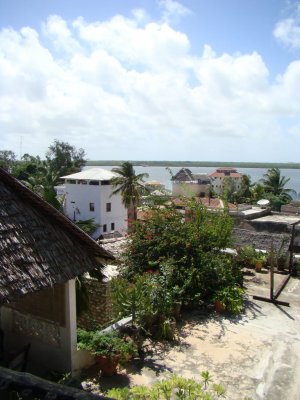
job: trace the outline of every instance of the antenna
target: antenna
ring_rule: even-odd
[[[22,153],[22,136],[20,136],[20,153],[19,157],[21,161]]]

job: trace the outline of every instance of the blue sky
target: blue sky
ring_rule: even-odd
[[[16,152],[43,155],[55,138],[85,149],[89,159],[251,161],[282,162],[299,162],[300,126],[300,2],[281,0],[140,0],[86,1],[36,0],[0,0],[0,149],[10,149]]]

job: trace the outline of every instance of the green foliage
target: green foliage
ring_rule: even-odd
[[[115,331],[109,332],[104,333],[99,331],[87,331],[83,329],[77,328],[77,334],[78,348],[83,349],[89,351],[92,355],[109,357],[118,356],[122,359],[126,359],[129,357],[135,356],[137,353],[136,347],[132,341],[126,341],[118,335]]]
[[[14,153],[5,151],[0,153],[0,165],[2,156],[4,164],[8,166],[15,177],[23,182],[28,187],[39,195],[45,200],[59,210],[61,205],[56,196],[56,192],[54,188],[59,182],[61,176],[79,171],[81,166],[85,164],[85,155],[84,150],[80,149],[79,150],[67,143],[55,140],[53,144],[49,146],[49,149],[46,155],[46,160],[41,160],[39,156],[35,157],[28,154],[24,154],[21,161],[16,161]]]
[[[77,226],[81,228],[84,232],[88,234],[92,234],[100,225],[96,223],[95,222],[94,218],[90,218],[92,219],[82,220],[80,220],[75,222]]]
[[[120,168],[114,168],[113,171],[119,176],[117,176],[111,180],[112,185],[116,188],[112,193],[112,195],[119,193],[121,193],[124,206],[128,209],[128,218],[136,221],[136,208],[138,204],[140,199],[141,193],[145,191],[145,188],[142,184],[144,178],[148,177],[148,174],[144,173],[136,175],[132,163],[128,162],[123,162]]]
[[[237,286],[232,286],[230,287],[225,287],[217,291],[214,296],[215,300],[219,301],[225,306],[225,310],[231,313],[237,314],[240,313],[243,304],[243,300],[244,290]]]
[[[0,167],[6,170],[11,171],[12,168],[16,160],[16,156],[14,152],[10,150],[0,150]]]
[[[86,164],[85,155],[85,151],[81,148],[78,150],[73,146],[66,142],[63,142],[55,139],[53,144],[49,146],[49,149],[46,155],[46,159],[49,166],[52,172],[56,173],[60,176],[80,171],[80,167]]]
[[[226,391],[220,384],[214,384],[211,376],[208,371],[204,371],[201,375],[204,382],[204,387],[201,383],[194,379],[185,378],[177,375],[171,375],[171,377],[157,382],[150,387],[142,385],[135,386],[131,389],[125,388],[111,389],[105,394],[108,396],[116,399],[117,400],[173,400],[177,399],[188,400],[213,400],[218,398],[225,397]]]
[[[164,275],[154,274],[145,274],[141,276],[137,276],[135,280],[131,282],[123,278],[119,277],[112,280],[112,297],[114,309],[118,317],[125,317],[131,315],[133,324],[137,325],[147,331],[154,324],[156,324],[161,337],[172,340],[174,334],[171,333],[170,318],[174,311],[174,302],[169,285],[167,283]]]
[[[257,253],[254,246],[253,245],[249,245],[247,246],[241,247],[237,249],[237,263],[239,263],[241,267],[246,268],[254,268],[257,256]]]
[[[138,221],[135,226],[135,231],[129,244],[125,258],[125,262],[128,267],[125,275],[130,281],[134,282],[136,276],[146,273],[150,273],[152,281],[158,287],[162,287],[163,299],[166,306],[178,299],[187,303],[210,298],[217,288],[237,283],[241,284],[242,278],[240,269],[232,257],[222,253],[220,250],[229,246],[231,242],[232,219],[224,212],[209,213],[202,205],[190,200],[187,207],[187,212],[184,220],[182,215],[174,207],[166,208],[151,208],[148,213],[148,218],[146,223]],[[160,298],[157,292],[157,303]]]
[[[290,202],[292,198],[291,194],[295,194],[295,191],[291,189],[287,189],[285,186],[291,180],[281,175],[280,168],[269,168],[266,173],[261,180],[263,186],[265,191],[265,193],[269,194],[269,197],[265,196],[272,201],[271,202],[274,209],[280,210],[281,205]]]

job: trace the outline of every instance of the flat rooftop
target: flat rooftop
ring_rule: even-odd
[[[277,223],[291,225],[298,223],[300,223],[300,216],[288,215],[267,215],[265,216],[251,220],[254,222],[271,223]]]

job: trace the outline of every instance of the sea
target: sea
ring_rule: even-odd
[[[136,174],[144,173],[148,173],[149,177],[144,180],[155,180],[160,182],[164,185],[166,189],[171,190],[172,186],[171,175],[168,169],[172,170],[172,174],[176,174],[183,166],[173,167],[168,168],[161,166],[136,166],[134,167]],[[293,196],[294,200],[300,198],[300,169],[280,169],[281,175],[285,177],[290,179],[286,186],[286,188],[295,190],[297,194]],[[252,184],[253,183],[257,182],[264,177],[262,176],[267,173],[267,169],[259,168],[237,168],[238,172],[250,176]],[[209,174],[215,171],[219,167],[187,167],[194,173],[205,173]],[[107,170],[111,170],[119,167],[109,166],[98,166]],[[87,166],[83,168],[85,169],[92,168],[96,166]]]

